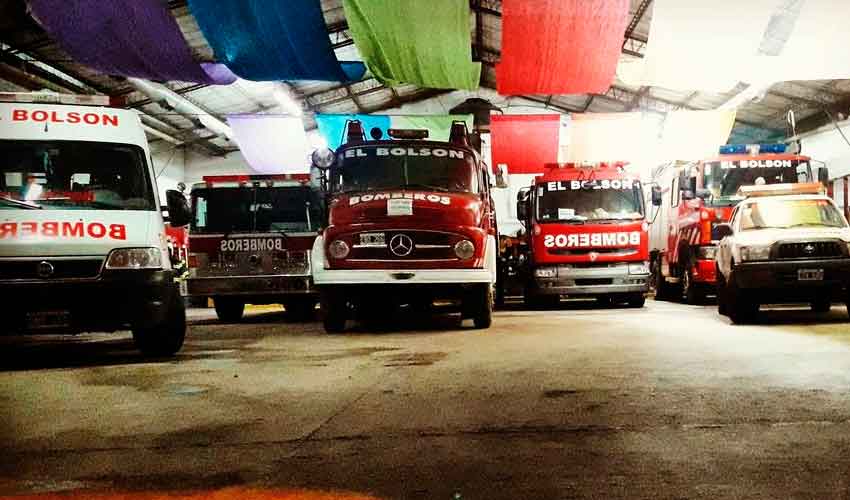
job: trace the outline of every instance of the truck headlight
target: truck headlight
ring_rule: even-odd
[[[148,248],[137,248],[115,249],[109,255],[106,265],[106,269],[162,269],[162,254],[161,249],[154,247]]]
[[[469,240],[461,240],[454,245],[454,251],[457,257],[462,260],[465,260],[473,257],[475,251],[475,247],[473,243]]]
[[[699,259],[714,260],[717,252],[717,247],[712,245],[713,246],[702,246],[698,248],[697,252],[697,256]]]
[[[640,263],[632,263],[628,265],[629,274],[644,275],[649,273],[649,266],[645,261]]]
[[[348,255],[350,250],[348,245],[345,241],[341,240],[334,240],[329,246],[329,252],[331,256],[335,259],[344,259]]]
[[[754,246],[744,246],[740,247],[740,254],[742,261],[757,261],[768,260],[770,253],[770,245],[756,245]]]
[[[553,267],[541,267],[535,269],[534,273],[536,278],[555,278],[557,274],[557,269]]]

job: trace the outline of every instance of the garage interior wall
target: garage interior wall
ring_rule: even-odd
[[[166,190],[177,188],[178,183],[185,182],[186,162],[186,149],[165,141],[155,141],[150,143],[151,154],[153,165],[153,169],[157,177],[156,182],[159,190],[160,200],[164,202]]]

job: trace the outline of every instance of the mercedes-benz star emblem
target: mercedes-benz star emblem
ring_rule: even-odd
[[[807,254],[813,254],[815,251],[815,247],[811,244],[807,244],[807,245],[803,247],[803,252]]]
[[[399,257],[406,257],[413,251],[414,247],[413,240],[405,234],[397,234],[392,237],[389,243],[389,250],[395,255]]]
[[[43,261],[38,264],[37,269],[37,275],[41,278],[45,279],[49,278],[53,275],[54,271],[54,267],[51,263],[46,261]]]

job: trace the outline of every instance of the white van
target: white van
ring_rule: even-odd
[[[48,94],[0,94],[0,308],[3,320],[2,334],[31,334],[131,330],[137,347],[146,355],[172,355],[182,347],[185,333],[185,310],[174,276],[165,239],[164,222],[149,149],[138,115],[134,111],[109,108],[106,96],[72,96]],[[178,191],[167,192],[169,219],[174,227],[187,224],[191,215],[185,197]]]

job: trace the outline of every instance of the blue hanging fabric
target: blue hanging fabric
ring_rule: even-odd
[[[337,60],[330,43],[319,0],[189,0],[188,4],[204,35],[216,54],[216,58],[226,64],[236,74],[245,79],[259,81],[296,80],[359,81],[365,72],[365,66],[359,62],[341,62]]]

